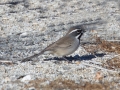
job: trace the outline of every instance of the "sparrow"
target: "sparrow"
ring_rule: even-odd
[[[51,44],[44,49],[39,53],[33,55],[22,60],[22,62],[27,61],[42,54],[50,54],[54,55],[58,57],[63,57],[64,59],[64,57],[73,53],[77,50],[80,44],[80,39],[83,34],[84,34],[85,30],[85,26],[83,25],[78,25],[80,26],[75,26],[71,27],[67,33],[61,38],[55,42]]]

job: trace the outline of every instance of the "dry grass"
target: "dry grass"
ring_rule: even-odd
[[[120,54],[120,42],[112,42],[106,41],[102,39],[101,40],[98,36],[96,39],[96,42],[100,50],[102,50],[106,52],[114,52],[118,54]]]
[[[42,82],[44,82],[44,80],[36,79],[37,80],[33,80],[28,83],[30,84],[26,84],[25,87],[27,89],[31,87],[33,87],[37,90],[69,90],[67,89],[72,90],[110,90],[110,89],[115,87],[116,83],[112,83],[112,86],[111,83],[107,82],[103,83],[92,83],[94,84],[87,82],[82,82],[82,80],[80,84],[78,84],[71,80],[66,80],[58,79],[53,81],[46,85],[41,85]]]
[[[120,56],[116,56],[118,57],[115,57],[111,59],[106,61],[103,65],[103,67],[108,68],[106,69],[111,69],[116,70],[120,69]]]
[[[119,54],[120,54],[120,42],[110,42],[102,39],[98,37],[93,37],[95,38],[95,42],[92,44],[87,44],[89,43],[81,45],[84,47],[86,51],[92,54],[93,54],[99,51],[107,52],[111,53],[112,52]]]

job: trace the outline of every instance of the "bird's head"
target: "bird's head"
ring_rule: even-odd
[[[85,27],[82,25],[78,25],[80,26],[74,26],[70,28],[66,35],[70,35],[78,39],[80,39],[80,38],[83,34],[85,31]]]

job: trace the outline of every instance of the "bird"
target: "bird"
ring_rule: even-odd
[[[71,27],[70,27],[69,31],[62,37],[56,41],[49,45],[44,49],[40,52],[29,57],[22,59],[22,62],[29,61],[29,60],[38,56],[42,54],[50,54],[54,55],[58,57],[64,57],[62,58],[66,57],[66,56],[71,54],[75,52],[78,48],[80,44],[80,40],[81,36],[85,33],[83,32],[87,32],[85,30],[85,26],[83,25],[79,25]]]

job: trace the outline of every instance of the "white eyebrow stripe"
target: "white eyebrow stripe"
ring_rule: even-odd
[[[68,34],[70,34],[78,30],[79,29],[77,29],[73,30],[73,31]]]

